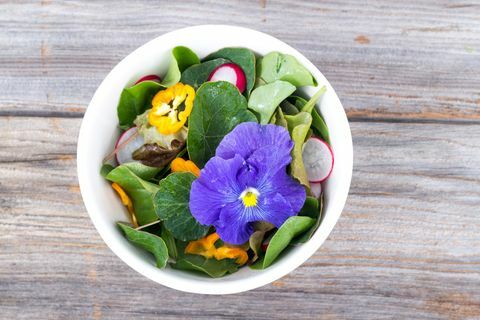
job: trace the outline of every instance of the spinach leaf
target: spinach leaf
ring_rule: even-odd
[[[172,234],[172,233],[167,230],[164,226],[162,226],[161,231],[161,237],[164,241],[167,247],[169,256],[173,259],[175,259],[178,257],[178,253],[175,239]]]
[[[184,71],[181,76],[181,82],[188,85],[192,86],[196,90],[204,83],[206,82],[209,76],[213,70],[217,67],[230,61],[222,58],[212,60],[208,61],[199,64],[193,65]]]
[[[308,188],[309,188],[309,183],[306,171],[303,163],[302,152],[302,148],[310,128],[312,121],[312,117],[309,113],[305,112],[301,112],[296,115],[290,116],[285,116],[285,120],[287,121],[288,127],[291,137],[294,142],[294,147],[292,151],[292,160],[290,166],[290,174],[295,178],[302,184]]]
[[[257,88],[253,91],[250,98],[248,102],[248,107],[259,115],[261,124],[267,124],[270,120],[275,110],[280,103],[296,90],[295,86],[287,82],[283,81],[276,81]]]
[[[175,238],[184,241],[196,240],[206,235],[210,226],[204,226],[198,223],[189,210],[190,189],[192,183],[196,178],[193,174],[186,172],[176,172],[171,174],[159,182],[159,190],[154,197],[154,204],[155,210],[159,218],[163,221],[163,225],[170,231]]]
[[[130,166],[124,164],[117,167],[106,176],[107,179],[120,185],[132,200],[134,211],[139,225],[144,225],[152,222],[158,220],[158,219],[153,206],[153,195],[159,190],[158,186],[142,179],[133,172],[129,167]]]
[[[181,78],[181,74],[184,70],[193,65],[201,63],[198,57],[191,49],[183,46],[178,46],[173,49],[171,55],[171,59],[168,71],[163,80],[162,85],[166,87],[169,87],[179,82]]]
[[[316,217],[315,224],[312,226],[303,234],[291,242],[292,245],[295,245],[307,242],[313,235],[320,225],[322,220],[323,206],[324,199],[322,194],[319,199],[318,201],[317,208],[317,215]]]
[[[204,60],[210,60],[219,58],[223,58],[229,60],[234,63],[241,67],[244,72],[247,81],[245,95],[248,97],[255,83],[255,57],[254,53],[250,50],[246,48],[223,48],[207,56]]]
[[[117,224],[123,232],[128,240],[137,246],[153,254],[156,260],[156,264],[158,268],[163,268],[167,265],[168,255],[167,246],[161,237],[142,231],[136,230],[127,225],[123,223],[117,223]]]
[[[314,224],[315,220],[309,217],[303,216],[292,216],[284,222],[284,224],[279,228],[270,241],[265,255],[264,259],[256,263],[261,263],[261,268],[266,268],[271,265],[283,250],[290,244],[291,240],[306,230]]]
[[[323,86],[322,88],[313,95],[301,109],[301,111],[311,113],[315,106],[315,105],[320,98],[326,91],[326,86]]]
[[[161,84],[153,81],[145,81],[128,88],[123,89],[117,108],[117,112],[120,128],[125,130],[133,126],[134,121],[137,116],[143,113],[148,109],[151,108],[151,102],[155,94],[160,90],[164,88]]]
[[[277,110],[273,116],[270,122],[272,124],[273,124],[284,127],[284,128],[288,129],[288,125],[286,121],[283,113],[281,108],[277,108]]]
[[[301,110],[303,107],[308,101],[302,97],[294,95],[291,95],[287,100],[291,103],[299,110]]]
[[[223,277],[226,274],[230,274],[235,272],[238,270],[238,266],[235,262],[235,259],[227,259],[217,260],[213,258],[206,259],[202,256],[198,255],[187,254],[182,256],[177,259],[175,264],[172,265],[172,268],[176,269],[185,270],[189,270],[204,273],[208,275],[213,278]]]
[[[281,108],[285,115],[294,115],[298,113],[299,111],[299,109],[293,104],[289,101],[288,100],[284,100],[280,105]]]
[[[160,168],[150,167],[138,162],[128,162],[121,165],[129,169],[136,175],[140,178],[144,180],[150,180],[155,177],[155,175],[162,169]]]
[[[268,83],[278,80],[286,81],[297,87],[312,85],[316,86],[316,81],[308,70],[303,65],[298,62],[296,58],[290,55],[277,52],[271,52],[260,59],[257,65],[257,72],[258,76]]]
[[[100,170],[100,174],[103,178],[107,178],[106,177],[110,171],[112,171],[115,167],[113,165],[106,163],[104,164],[103,164]]]
[[[312,114],[312,128],[315,135],[320,137],[329,144],[330,144],[329,130],[325,122],[316,109],[313,109]]]
[[[316,198],[309,196],[307,196],[304,204],[302,208],[298,214],[298,216],[306,216],[310,217],[314,219],[317,219],[319,215],[319,202]]]
[[[205,164],[215,153],[216,149],[223,137],[231,131],[234,127],[243,122],[256,122],[256,118],[254,114],[247,110],[247,102],[244,96],[241,95],[235,86],[230,83],[222,81],[216,82],[209,82],[202,85],[197,92],[192,112],[188,120],[188,126],[187,147],[190,158],[199,168],[203,168]]]

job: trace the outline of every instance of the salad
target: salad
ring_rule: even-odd
[[[333,167],[333,153],[330,147],[328,127],[315,106],[327,88],[321,87],[311,98],[304,98],[297,89],[306,86],[319,86],[310,72],[291,55],[275,52],[259,57],[247,48],[224,48],[208,55],[201,60],[190,48],[179,46],[172,49],[167,73],[161,77],[157,75],[147,75],[122,91],[117,108],[119,126],[123,131],[110,154],[106,156],[100,172],[109,182],[128,212],[129,222],[118,222],[118,226],[130,242],[153,255],[158,268],[169,267],[202,273],[212,277],[219,277],[233,273],[245,266],[255,269],[267,268],[292,247],[300,245],[310,239],[322,221],[322,184],[329,176]]]

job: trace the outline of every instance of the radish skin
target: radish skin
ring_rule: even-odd
[[[132,157],[132,153],[139,148],[144,144],[144,140],[142,136],[138,132],[136,127],[132,127],[123,133],[118,139],[115,145],[115,151],[114,149],[115,158],[118,164],[122,164],[127,162],[131,162],[136,161]]]
[[[326,180],[330,175],[333,169],[334,163],[334,155],[332,150],[328,144],[324,141],[317,137],[310,137],[304,145],[302,155],[304,164],[308,179],[312,183],[320,183]]]
[[[208,81],[226,81],[236,86],[241,93],[245,90],[246,86],[246,79],[245,74],[241,67],[233,63],[228,63],[221,65],[214,69],[208,77]]]
[[[135,85],[142,82],[147,81],[152,81],[160,83],[161,82],[161,78],[157,75],[151,74],[152,75],[147,75],[143,77],[136,81],[134,85]]]

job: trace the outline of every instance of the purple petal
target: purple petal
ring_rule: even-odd
[[[264,183],[264,181],[269,180],[279,172],[286,172],[286,167],[291,161],[290,151],[286,152],[282,152],[273,146],[266,146],[258,149],[254,151],[246,161],[249,165],[255,167],[258,172],[257,175],[262,178],[257,182],[260,184]]]
[[[274,146],[277,148],[277,152],[286,153],[290,153],[293,146],[293,143],[288,132],[285,128],[271,124],[267,125],[262,125],[252,122],[246,122],[240,124],[236,127],[228,134],[222,140],[216,150],[216,156],[226,159],[233,158],[235,154],[239,154],[246,160],[257,148],[268,146]]]
[[[236,174],[244,163],[244,159],[237,155],[233,159],[225,160],[218,157],[214,157],[210,159],[202,170],[199,178],[192,183],[190,194],[190,200],[189,204],[192,215],[203,225],[211,225],[218,220],[221,208],[230,202],[237,201],[238,197],[243,190],[239,186],[236,179]]]
[[[276,192],[282,195],[292,208],[293,212],[298,213],[303,206],[306,198],[306,194],[305,187],[299,183],[285,172],[279,172],[269,180],[270,188],[274,187]],[[259,188],[261,190],[265,187],[265,185]]]
[[[220,237],[223,241],[232,244],[242,244],[246,242],[254,231],[252,222],[257,220],[255,212],[260,210],[255,207],[245,208],[241,200],[239,200],[225,206],[221,211],[219,221],[215,224],[216,230]]]
[[[277,228],[281,226],[289,217],[294,216],[297,212],[293,210],[289,202],[279,193],[264,194],[259,197],[260,203],[259,201],[258,207],[263,214],[262,219],[258,219],[254,221],[266,221],[274,224]]]

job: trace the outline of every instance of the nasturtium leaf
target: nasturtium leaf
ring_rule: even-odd
[[[294,142],[294,147],[292,151],[292,160],[290,166],[290,174],[295,178],[302,184],[308,188],[309,188],[309,183],[306,171],[303,163],[302,152],[303,145],[308,134],[312,121],[312,117],[309,113],[305,112],[301,112],[296,115],[290,116],[285,116],[285,120],[287,121],[288,127],[291,137]]]
[[[262,267],[266,268],[271,265],[283,250],[290,244],[291,240],[309,228],[315,223],[315,219],[309,217],[303,216],[292,216],[286,220],[282,226],[277,230],[270,241],[264,258]]]
[[[270,83],[279,80],[286,81],[297,87],[312,85],[316,85],[316,81],[309,71],[300,63],[298,62],[296,58],[290,55],[277,52],[272,52],[259,59],[257,66],[257,76],[264,80],[265,82]]]
[[[255,83],[255,57],[254,53],[250,50],[246,48],[224,48],[210,54],[204,59],[205,61],[219,58],[223,58],[229,60],[234,63],[240,66],[245,74],[246,79],[247,83],[245,94],[248,97]]]
[[[151,108],[151,102],[154,95],[159,91],[164,88],[162,85],[154,81],[143,81],[131,87],[123,89],[117,108],[117,112],[120,128],[125,130],[132,127],[137,116],[143,113],[148,109]]]
[[[256,118],[254,114],[248,111],[246,98],[241,95],[235,86],[230,83],[223,81],[204,83],[197,91],[192,112],[189,117],[188,124],[187,148],[191,160],[201,169],[209,159],[215,155],[215,151],[223,137],[239,124],[243,122],[256,122]]]
[[[191,49],[183,46],[177,46],[172,50],[170,63],[169,68],[161,84],[165,86],[165,87],[169,87],[179,82],[181,78],[181,74],[184,70],[193,65],[201,63],[198,57]]]
[[[176,172],[169,175],[159,182],[159,190],[154,197],[154,203],[155,211],[165,227],[177,239],[184,241],[196,240],[206,235],[210,226],[202,226],[192,215],[189,208],[190,190],[192,182],[197,178],[193,174],[186,172]]]
[[[180,81],[185,84],[192,86],[196,90],[204,83],[207,81],[210,74],[215,68],[223,64],[231,62],[230,61],[222,58],[207,61],[199,64],[193,65],[186,69],[182,74]]]
[[[153,207],[153,197],[159,189],[158,186],[143,179],[136,175],[133,170],[130,169],[128,165],[120,165],[108,173],[107,177],[105,178],[120,185],[130,198],[133,204],[136,219],[140,225],[148,224],[159,219],[158,218]]]
[[[323,198],[323,193],[318,200],[317,209],[317,216],[313,218],[315,218],[315,224],[310,227],[306,232],[302,234],[297,238],[293,240],[291,244],[294,245],[304,243],[308,241],[313,235],[320,225],[322,220],[323,206],[324,199]]]
[[[270,120],[278,105],[295,91],[297,88],[288,82],[282,81],[276,81],[257,88],[252,92],[249,100],[248,101],[248,108],[256,112],[260,119],[260,124],[267,124]]]
[[[123,223],[116,223],[124,233],[126,238],[135,245],[149,252],[154,255],[156,262],[157,268],[163,268],[166,266],[168,259],[168,252],[167,247],[163,239],[153,234],[142,231],[136,230],[127,225]]]

